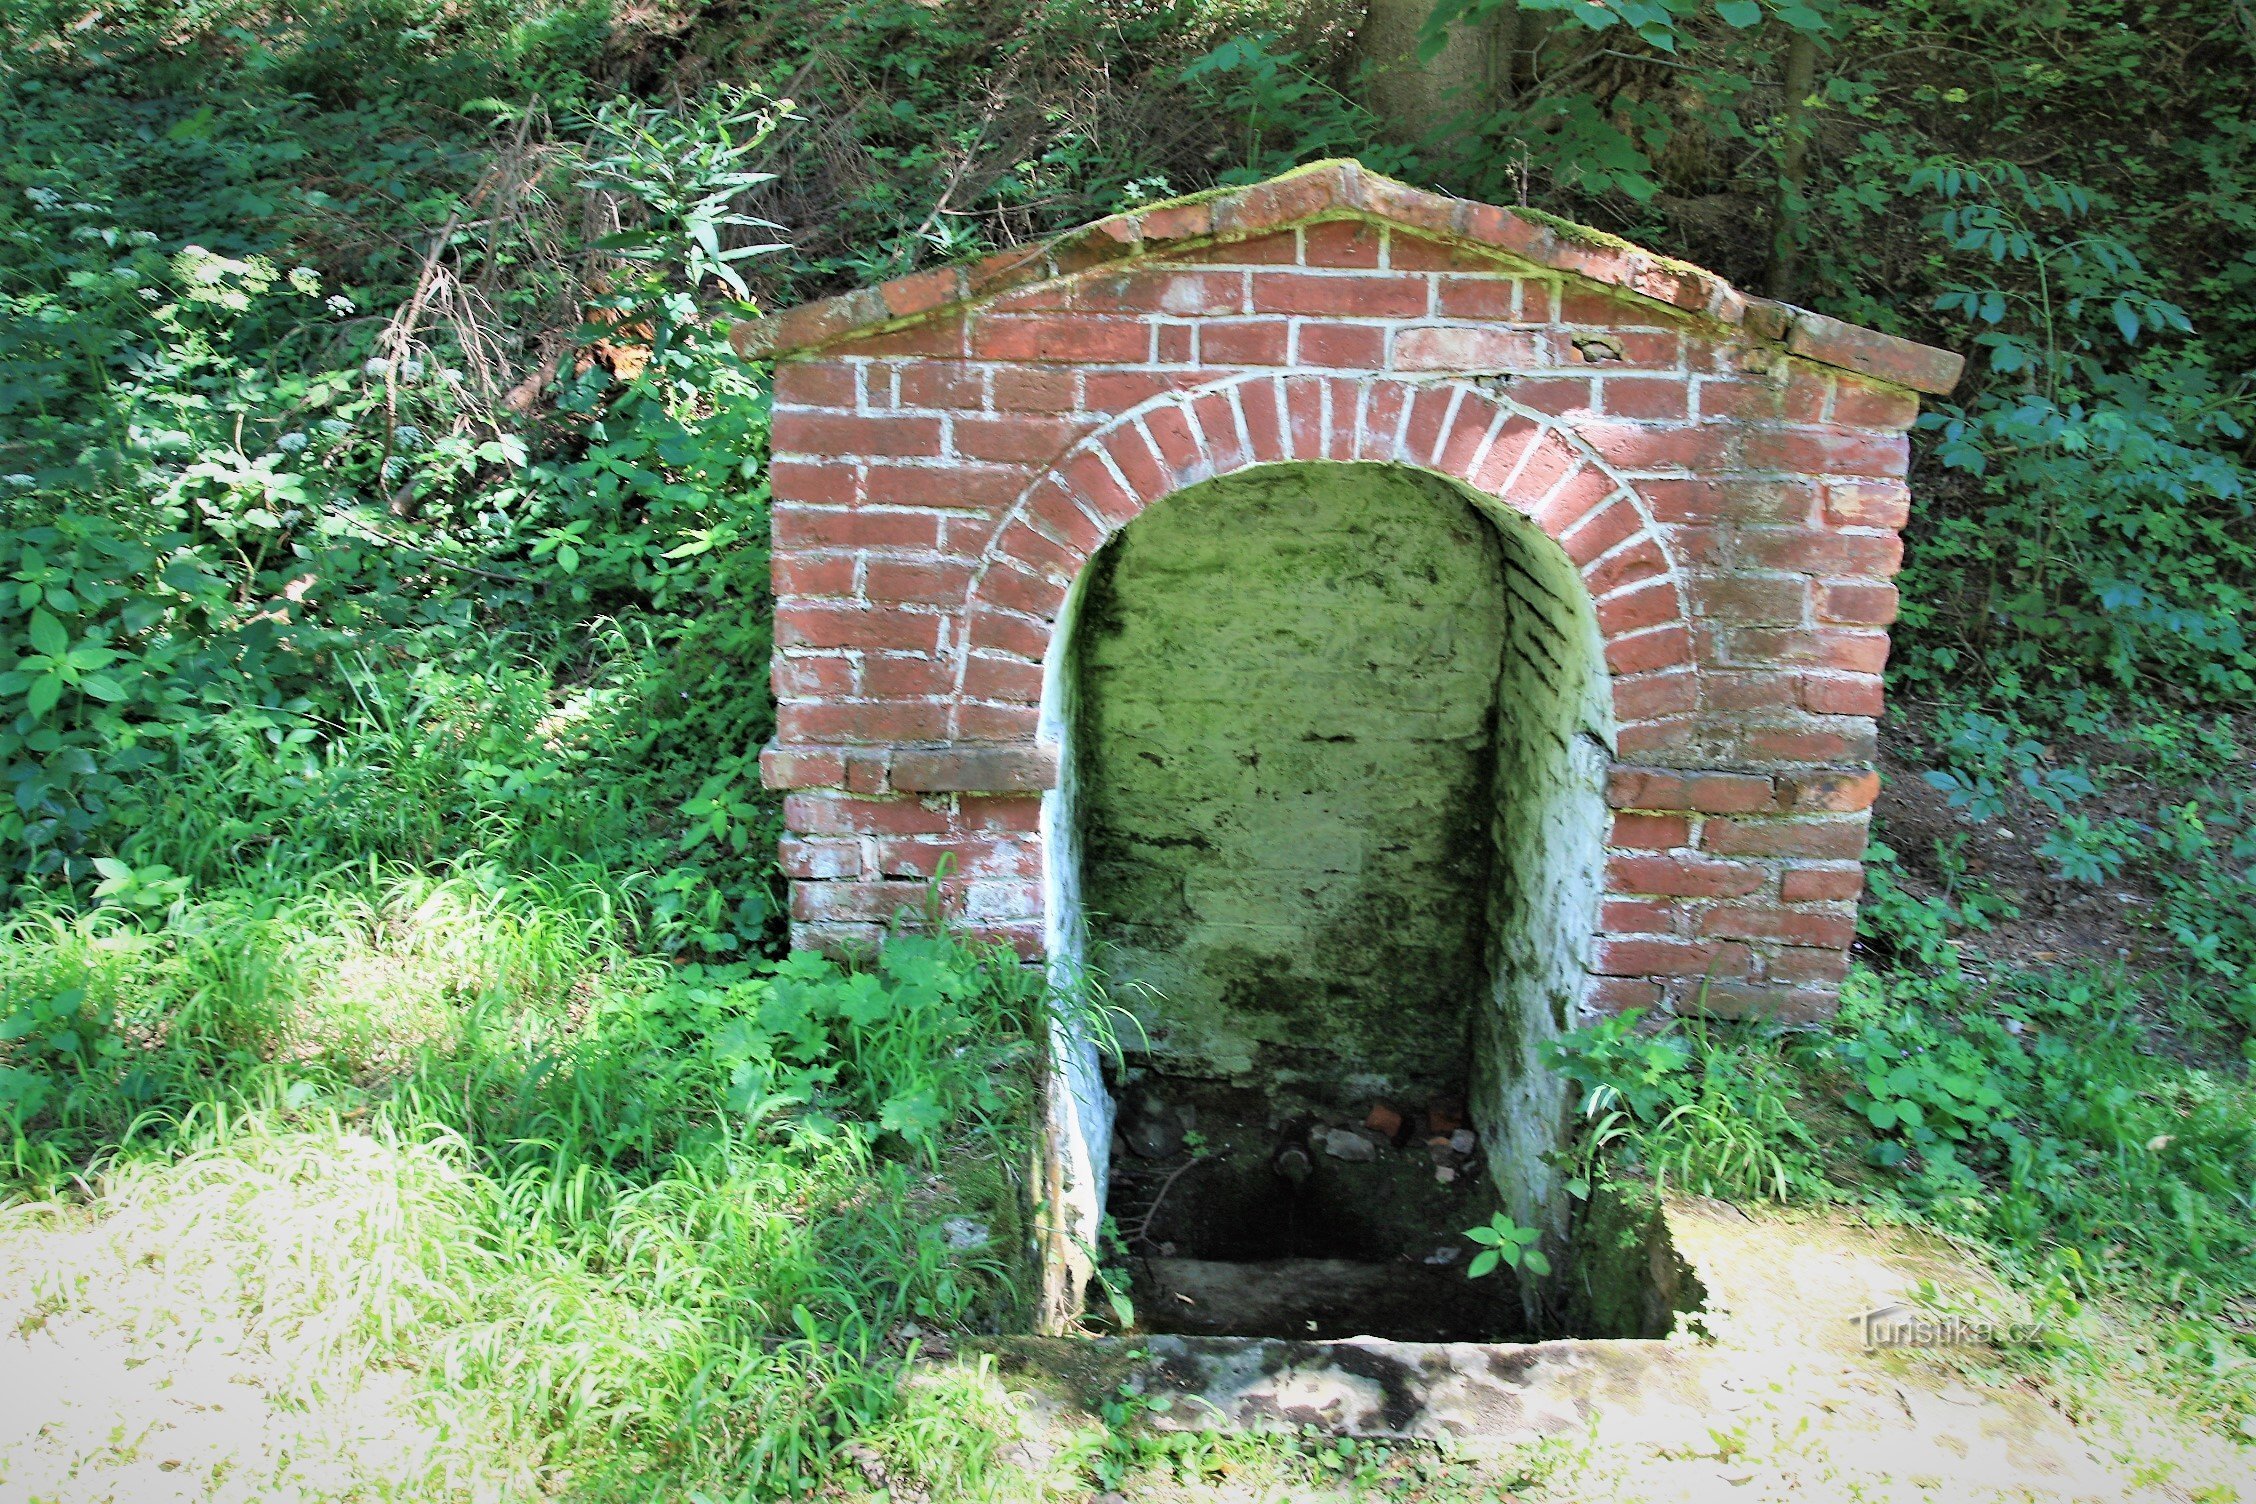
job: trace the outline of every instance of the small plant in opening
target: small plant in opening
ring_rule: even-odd
[[[1506,1214],[1501,1212],[1492,1216],[1488,1224],[1466,1230],[1465,1236],[1482,1247],[1467,1269],[1468,1278],[1482,1278],[1502,1266],[1525,1270],[1537,1276],[1548,1276],[1551,1272],[1550,1261],[1537,1245],[1543,1235],[1539,1229],[1519,1225]]]

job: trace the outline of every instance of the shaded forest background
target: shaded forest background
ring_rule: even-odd
[[[1836,315],[1972,352],[1974,373],[1923,429],[1897,688],[2050,727],[2215,711],[2254,689],[2249,413],[2256,341],[2250,15],[2239,5],[1465,3],[1414,14],[1462,86],[1356,43],[1359,6],[1226,3],[658,5],[385,2],[336,6],[6,6],[0,153],[0,512],[14,546],[0,620],[24,649],[0,693],[25,719],[1,734],[0,860],[21,877],[167,901],[180,887],[281,858],[265,834],[288,819],[302,849],[426,858],[509,842],[637,853],[654,922],[723,954],[773,942],[766,827],[749,760],[765,735],[760,376],[724,356],[716,332],[734,317],[1049,232],[1127,205],[1346,153],[1426,186],[1565,213]],[[1425,133],[1407,136],[1365,100],[1400,100],[1407,75]]]

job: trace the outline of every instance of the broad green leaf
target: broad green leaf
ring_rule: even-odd
[[[54,709],[60,698],[64,686],[61,676],[55,673],[48,673],[41,676],[33,682],[25,697],[26,708],[34,718],[43,717]]]
[[[28,629],[29,639],[36,651],[52,658],[63,657],[69,650],[69,635],[58,619],[44,610],[33,610]]]

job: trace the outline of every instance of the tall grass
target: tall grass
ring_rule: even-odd
[[[263,881],[178,903],[160,924],[120,911],[30,907],[0,927],[0,1018],[49,1017],[0,1048],[0,1163],[19,1208],[91,1194],[102,1216],[168,1251],[168,1274],[226,1299],[296,1364],[307,1393],[387,1363],[416,1368],[427,1403],[482,1449],[480,1467],[585,1498],[755,1497],[812,1486],[841,1441],[890,1417],[913,1330],[992,1327],[1015,1318],[1021,1285],[1024,1136],[1044,999],[1013,958],[946,940],[901,939],[860,975],[805,956],[783,968],[668,965],[633,949],[630,895],[592,866],[517,873],[484,861],[433,871],[378,863],[332,872],[311,888]]]

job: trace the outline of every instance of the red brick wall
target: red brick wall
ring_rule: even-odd
[[[1796,356],[1758,317],[1727,325],[1563,274],[1359,219],[1332,219],[1222,245],[1117,262],[786,360],[777,368],[773,483],[779,731],[762,765],[785,801],[795,938],[820,946],[872,940],[949,858],[945,897],[967,923],[1038,953],[1043,935],[1041,801],[1056,762],[1035,737],[1052,628],[1073,578],[1106,537],[1169,491],[1254,464],[1317,459],[1413,464],[1454,477],[1529,516],[1579,565],[1606,640],[1618,735],[1610,794],[1615,816],[1590,1001],[1605,1009],[1642,1005],[1807,1018],[1829,1010],[1845,967],[1874,778],[1868,771],[1892,617],[1913,392]]]

